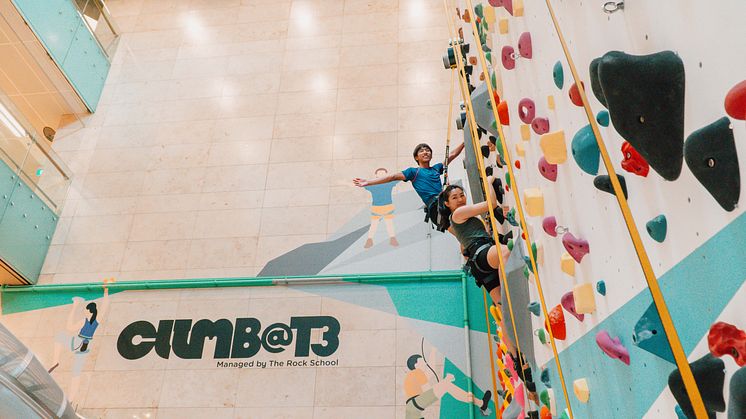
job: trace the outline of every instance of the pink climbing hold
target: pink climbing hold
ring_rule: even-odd
[[[598,346],[605,354],[614,359],[618,359],[627,365],[630,365],[630,359],[629,352],[625,346],[623,345],[618,337],[612,339],[607,330],[602,330],[596,334],[595,339]]]
[[[576,83],[573,83],[573,84],[569,90],[569,96],[571,100],[572,103],[579,107],[583,107],[583,104],[578,87]],[[585,89],[585,87],[583,82],[581,82],[581,86]]]
[[[493,6],[494,7],[504,7],[512,16],[513,14],[513,6],[512,1],[514,0],[488,0],[489,4]]]
[[[557,226],[557,222],[555,216],[548,216],[543,219],[542,223],[542,227],[545,232],[549,235],[553,237],[557,236],[556,228]]]
[[[562,239],[562,243],[566,250],[573,258],[577,263],[580,263],[585,255],[589,253],[589,243],[583,239],[577,238],[569,232],[568,232],[563,235]]]
[[[730,89],[725,98],[725,109],[727,114],[735,119],[742,120],[746,120],[746,79]]]
[[[531,37],[530,32],[523,32],[520,36],[518,42],[518,49],[521,56],[528,59],[532,58],[532,41]]]
[[[551,164],[547,162],[546,158],[542,156],[538,163],[538,168],[542,176],[548,180],[555,182],[557,178],[557,173],[558,169],[556,164]]]
[[[511,70],[515,68],[514,47],[507,45],[502,48],[501,58],[503,66],[507,70]]]
[[[534,132],[540,135],[544,134],[549,132],[549,120],[544,117],[537,117],[531,122],[531,126]]]
[[[535,117],[535,105],[533,100],[528,98],[524,98],[519,101],[518,106],[518,111],[519,119],[526,124],[531,124]]]
[[[571,291],[563,295],[561,299],[561,304],[564,309],[570,313],[577,319],[582,322],[584,319],[584,314],[577,313],[575,306],[574,293]]]

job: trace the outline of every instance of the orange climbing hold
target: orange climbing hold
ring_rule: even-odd
[[[574,82],[569,91],[569,96],[572,103],[579,107],[583,106],[582,98],[581,98],[579,90],[576,83],[575,84]],[[584,83],[582,82],[581,82],[581,85],[585,91]]]
[[[545,322],[545,328],[551,328],[553,337],[558,340],[566,340],[566,326],[562,306],[559,304],[549,312],[548,321],[549,323]]]
[[[470,23],[471,21],[470,12],[469,14],[469,9],[465,9],[462,15],[462,18],[464,22]]]
[[[521,166],[520,160],[516,160],[515,162],[515,166],[518,170],[519,168],[520,170]]]
[[[727,114],[732,117],[739,120],[746,120],[746,79],[733,87],[728,93],[725,98],[725,109]]]
[[[548,407],[546,406],[542,406],[540,412],[540,419],[552,419],[552,416]]]
[[[501,125],[509,125],[510,120],[507,101],[503,101],[498,104],[498,113]]]

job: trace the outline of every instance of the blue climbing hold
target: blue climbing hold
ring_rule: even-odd
[[[528,303],[527,309],[536,316],[540,316],[541,310],[541,306],[539,302],[535,301]]]
[[[529,256],[524,256],[524,261],[527,267],[531,273],[534,273],[533,268],[531,264],[531,260]]]
[[[600,111],[599,111],[596,117],[597,122],[602,126],[606,127],[610,126],[609,125],[610,118],[609,113],[607,110],[602,110]]]
[[[605,281],[601,280],[597,282],[596,287],[597,292],[601,295],[604,296],[606,295],[606,288]]]
[[[519,224],[516,219],[515,216],[515,208],[511,208],[511,209],[506,216],[506,220],[513,226],[518,226]]]
[[[633,342],[638,347],[674,364],[675,360],[668,342],[666,336],[660,317],[653,303],[652,302],[634,327]]]
[[[666,236],[667,230],[667,221],[665,215],[661,214],[646,223],[646,228],[649,235],[656,241],[660,243],[664,241]]]
[[[543,384],[548,388],[552,388],[549,374],[549,370],[545,368],[541,371],[541,375],[540,377]]]
[[[677,416],[678,419],[688,419],[686,415],[678,404],[675,407],[675,412]]]
[[[580,168],[585,172],[591,175],[597,175],[600,161],[600,151],[594,134],[590,125],[586,125],[577,132],[573,138],[571,148],[573,157]]]
[[[553,76],[554,82],[558,89],[562,89],[564,85],[564,73],[562,63],[559,61],[557,61],[554,66],[553,69]]]

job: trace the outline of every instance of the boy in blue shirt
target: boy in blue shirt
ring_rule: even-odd
[[[380,220],[384,219],[389,237],[389,242],[391,246],[398,246],[399,244],[395,236],[393,221],[394,215],[394,207],[392,195],[392,190],[399,181],[387,182],[389,183],[370,185],[363,187],[370,192],[372,196],[371,213],[371,220],[368,237],[363,248],[369,248],[373,246],[373,240]],[[375,177],[380,178],[389,174],[386,168],[380,168],[375,171]]]
[[[384,176],[369,180],[358,178],[353,179],[353,183],[359,187],[364,187],[398,181],[409,181],[422,200],[425,205],[425,210],[426,214],[425,221],[435,221],[437,216],[437,199],[443,187],[440,177],[444,170],[444,165],[440,163],[430,166],[432,158],[432,149],[428,144],[422,143],[416,146],[412,155],[419,166],[411,167],[400,172]],[[462,143],[451,151],[448,157],[448,163],[454,160],[463,150],[465,144]]]

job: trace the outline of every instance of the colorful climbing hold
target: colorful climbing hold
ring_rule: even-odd
[[[530,126],[528,125],[523,125],[523,123],[520,127],[521,139],[524,141],[529,141],[531,136],[530,131]]]
[[[507,34],[509,31],[509,22],[507,18],[500,18],[498,22],[498,29],[500,34]]]
[[[545,323],[545,327],[549,329],[551,327],[552,336],[556,339],[561,340],[566,340],[566,326],[562,306],[559,304],[549,312],[548,319],[548,325]]]
[[[631,143],[650,165],[655,170],[668,181],[677,180],[681,172],[683,161],[685,74],[683,62],[679,56],[671,50],[642,56],[631,55],[617,51],[612,51],[591,63],[591,78],[597,77],[601,92],[594,91],[602,102],[606,102],[613,125],[620,135]]]
[[[734,119],[742,120],[746,120],[746,80],[736,84],[733,88],[730,89],[725,98],[724,105],[726,113]]]
[[[35,172],[35,174],[37,177],[41,177],[44,171],[43,168],[38,168]]]
[[[552,416],[549,410],[550,409],[545,406],[542,406],[540,410],[540,419],[552,419]]]
[[[684,155],[687,165],[697,179],[715,199],[725,211],[733,211],[736,207],[740,197],[740,172],[732,126],[728,118],[724,117],[690,134],[684,145]]]
[[[589,399],[590,393],[588,386],[587,380],[585,378],[576,379],[573,383],[573,390],[575,395],[581,403],[587,403]]]
[[[571,151],[574,159],[581,170],[591,175],[597,175],[600,161],[600,151],[597,143],[596,138],[590,125],[586,125],[575,134],[571,143]]]
[[[531,124],[531,123],[535,117],[535,104],[533,100],[529,98],[522,98],[518,104],[518,115],[520,120],[526,124]]]
[[[512,251],[514,246],[514,241],[513,239],[509,239],[507,245],[506,245],[510,251]]]
[[[577,263],[580,263],[585,255],[589,253],[589,244],[585,239],[576,238],[572,233],[568,232],[563,235],[562,239],[562,243],[566,250],[573,258]]]
[[[721,357],[725,355],[731,355],[738,366],[742,367],[746,366],[746,332],[729,323],[721,322],[717,322],[711,326],[708,335],[708,346],[711,353],[715,356]]]
[[[554,96],[552,95],[548,95],[547,98],[547,105],[548,109],[553,110],[555,109],[555,105]]]
[[[530,32],[524,32],[519,36],[518,43],[518,49],[521,57],[530,59],[532,56],[532,41]]]
[[[550,125],[548,118],[544,117],[535,117],[531,123],[531,126],[534,131],[535,132],[540,135],[549,132]]]
[[[556,230],[557,224],[556,217],[554,216],[547,216],[549,217],[545,217],[542,221],[542,227],[545,232],[549,235],[556,238],[557,234]]]
[[[514,164],[517,169],[520,169],[521,167],[520,160],[516,160]]]
[[[542,344],[547,344],[549,341],[548,334],[545,329],[540,328],[540,329],[535,330],[534,333]]]
[[[609,125],[610,118],[609,114],[607,110],[602,110],[597,113],[596,117],[596,121],[597,121],[599,125],[606,127],[610,126]]]
[[[498,114],[500,121],[501,125],[509,125],[510,121],[507,101],[503,101],[498,104]]]
[[[653,303],[651,303],[635,325],[634,332],[632,337],[633,343],[641,349],[645,350],[671,363],[676,363],[669,344],[659,315]]]
[[[736,371],[731,378],[729,387],[730,397],[729,395],[728,411],[727,418],[746,418],[746,366]]]
[[[519,224],[515,217],[515,208],[511,208],[511,209],[505,217],[508,222],[513,226],[518,226]]]
[[[574,83],[573,84],[569,90],[568,94],[570,99],[573,104],[579,107],[583,107],[583,102],[577,85],[578,84]],[[581,82],[581,86],[585,87],[583,82]]]
[[[614,359],[618,359],[627,365],[630,365],[630,361],[629,352],[621,342],[619,337],[614,338],[612,339],[607,330],[601,330],[596,334],[595,339],[598,346],[606,355]]]
[[[725,365],[723,361],[708,353],[703,357],[696,361],[690,363],[691,370],[703,401],[705,409],[709,417],[715,417],[715,412],[724,412],[726,407],[723,393],[725,378]],[[680,371],[676,369],[669,376],[668,381],[669,389],[687,417],[695,417]]]
[[[577,320],[583,322],[585,317],[584,314],[579,314],[576,310],[575,305],[575,301],[574,296],[572,291],[571,291],[564,294],[561,299],[561,304],[563,308],[574,316]]]
[[[688,419],[679,405],[677,403],[674,410],[676,414],[678,419]]]
[[[559,164],[564,163],[567,159],[567,149],[563,130],[558,130],[558,131],[547,133],[540,136],[540,146],[547,161],[552,164]]]
[[[551,388],[552,387],[549,375],[549,371],[546,367],[541,370],[540,378],[542,382],[547,388]]]
[[[557,178],[558,169],[556,164],[552,164],[548,163],[545,157],[541,157],[538,163],[538,168],[542,176],[548,180],[555,182]]]
[[[582,283],[574,286],[573,291],[573,295],[575,303],[575,309],[580,314],[588,314],[592,313],[596,310],[595,295],[593,291],[593,287],[591,283]]]
[[[536,301],[533,301],[528,304],[527,309],[534,315],[538,317],[540,316],[541,311],[541,307],[540,303]]]
[[[600,190],[611,194],[616,195],[613,189],[610,179],[609,175],[600,175],[595,178],[593,183],[596,188]],[[617,176],[625,198],[626,200],[628,198],[628,194],[626,186],[626,182],[623,176],[617,174]]]
[[[570,417],[568,409],[566,407],[562,413],[560,417],[560,419],[570,419]]]
[[[553,68],[553,79],[555,84],[558,89],[563,89],[564,83],[564,74],[563,67],[561,61],[557,61]]]
[[[575,263],[573,257],[569,254],[565,252],[561,255],[560,262],[560,266],[562,271],[567,274],[571,276],[575,276]]]
[[[541,190],[537,188],[529,188],[524,190],[524,200],[526,207],[526,211],[528,216],[543,216],[544,212],[544,198],[543,194]]]
[[[605,281],[601,280],[596,283],[596,289],[599,294],[603,296],[607,295],[606,294],[606,288]]]
[[[647,177],[649,170],[649,165],[645,160],[632,146],[628,141],[624,141],[621,148],[624,157],[621,166],[626,171],[643,177]]]
[[[550,405],[550,398],[548,390],[544,389],[546,390],[542,390],[540,394],[540,400],[543,405],[547,407],[551,406]]]
[[[661,214],[652,219],[646,223],[646,229],[649,235],[656,241],[660,243],[664,241],[666,236],[667,230],[667,221],[665,215]]]
[[[501,60],[503,67],[507,70],[511,70],[515,68],[515,52],[513,47],[509,45],[504,45],[501,51]]]

